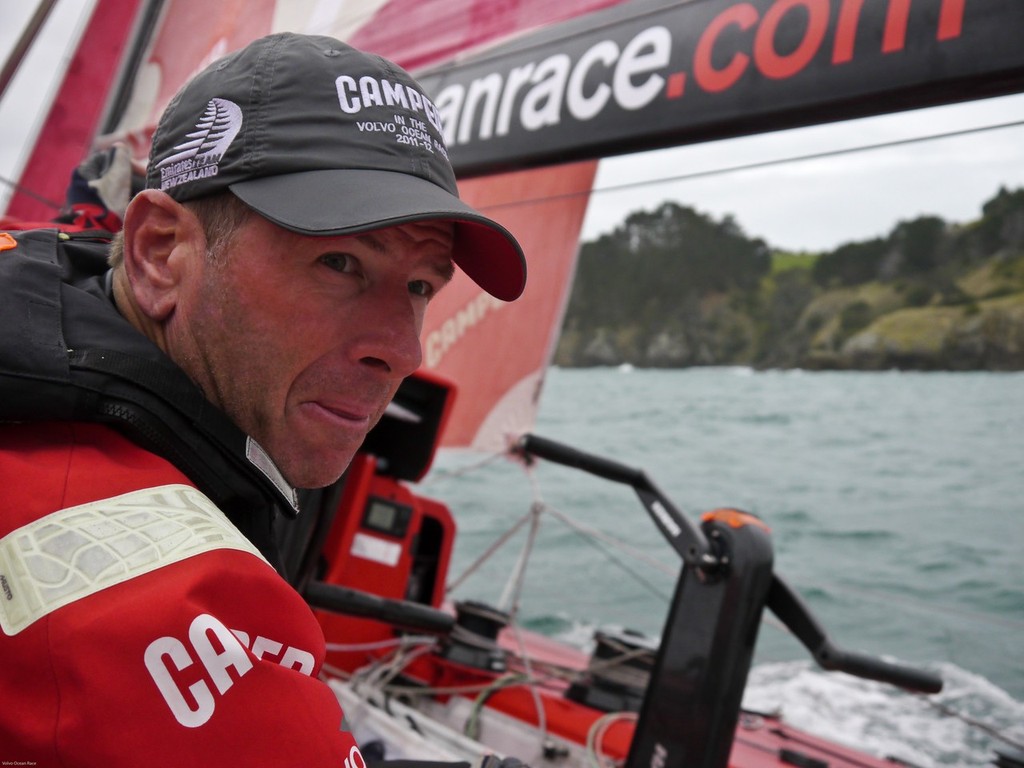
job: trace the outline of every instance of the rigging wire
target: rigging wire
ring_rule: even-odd
[[[903,596],[884,593],[879,591],[826,580],[817,580],[815,585],[840,593],[849,595],[888,606],[897,605],[926,615],[935,613],[935,607],[926,601]],[[1020,632],[1024,630],[1024,621],[1005,616],[999,616],[981,611],[943,605],[942,612],[944,616],[954,616],[965,622],[974,624],[983,623],[994,627],[999,626]]]
[[[652,568],[668,576],[677,576],[679,567],[672,567],[621,541],[595,528],[586,525],[553,507],[545,505],[545,511],[552,515],[585,538],[599,542],[619,550],[648,565]]]
[[[611,549],[615,548],[625,552],[650,565],[663,573],[673,575],[677,573],[661,563],[645,556],[638,554],[622,542],[616,541],[610,537],[593,529],[588,529],[557,510],[547,507],[546,511],[558,519],[579,535],[582,541],[595,548],[653,595],[661,600],[667,605],[671,599],[669,595],[634,569],[623,559],[618,557]]]
[[[467,475],[492,464],[500,460],[506,460],[510,457],[508,453],[503,451],[485,455],[480,461],[451,469],[438,469],[434,471],[432,477],[440,479],[457,478]]]
[[[27,196],[39,202],[56,211],[62,211],[63,204],[54,201],[36,192],[30,188],[11,179],[1,174],[0,175],[0,183],[8,186],[13,191]]]
[[[27,53],[36,40],[47,18],[56,4],[56,0],[46,0],[39,4],[34,14],[25,27],[0,70],[0,99],[2,99],[19,68]]]
[[[598,187],[588,190],[516,200],[479,207],[483,210],[494,210],[543,203],[589,195],[596,195],[623,191],[759,169],[792,163],[802,162],[909,145],[913,144],[966,136],[986,132],[1024,126],[1024,119],[939,133],[811,153],[685,173],[651,179],[646,179]]]
[[[446,593],[450,593],[457,589],[460,585],[482,565],[524,525],[534,516],[532,509],[522,516],[465,569],[461,575],[450,581],[446,587]]]

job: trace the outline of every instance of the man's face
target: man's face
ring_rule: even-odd
[[[452,226],[447,223],[410,224],[355,236],[312,237],[288,231],[252,215],[216,264],[198,257],[192,265],[167,328],[169,352],[213,401],[269,453],[288,480],[297,487],[320,487],[336,480],[344,471],[369,430],[375,425],[404,377],[416,370],[421,362],[420,331],[428,302],[452,275]]]

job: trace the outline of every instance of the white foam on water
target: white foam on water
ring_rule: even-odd
[[[807,661],[759,664],[752,670],[742,705],[753,710],[780,713],[789,724],[819,736],[883,757],[892,756],[925,768],[972,768],[990,764],[996,749],[1013,749],[1010,745],[962,718],[979,721],[1014,742],[1024,743],[1024,703],[1018,702],[991,682],[949,663],[936,666],[945,683],[943,692],[933,697],[907,693],[891,686],[818,669]],[[944,706],[961,717],[942,711]]]
[[[742,704],[744,708],[782,716],[788,724],[820,737],[881,758],[894,757],[921,768],[978,768],[991,765],[996,750],[1013,751],[1024,744],[1024,704],[986,678],[946,662],[928,667],[943,678],[943,692],[932,696],[909,693],[896,687],[818,668],[811,660],[799,661],[761,663],[752,668]],[[556,638],[590,652],[595,625],[565,617],[568,626]]]

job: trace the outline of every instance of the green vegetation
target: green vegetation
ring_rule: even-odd
[[[634,212],[614,232],[582,245],[577,275],[554,362],[566,366],[630,364],[655,367],[742,363],[762,367],[972,369],[1024,370],[1024,190],[1002,190],[984,204],[981,219],[959,226],[930,215],[897,223],[888,236],[846,244],[822,254],[775,252],[762,240],[748,237],[732,216],[719,220],[669,202],[650,212]]]
[[[800,252],[796,253],[781,251],[774,251],[771,256],[771,274],[774,275],[787,271],[796,269],[805,270],[809,270],[813,269],[819,257],[819,254]]]

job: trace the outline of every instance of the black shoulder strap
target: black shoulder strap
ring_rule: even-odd
[[[6,331],[0,343],[0,421],[72,420],[102,422],[115,427],[143,447],[168,460],[189,477],[276,566],[280,560],[273,534],[273,519],[278,511],[294,517],[298,510],[296,494],[259,446],[205,398],[179,367],[122,318],[105,292],[106,244],[93,238],[71,238],[52,229],[16,233],[18,248],[0,254],[0,289],[7,295],[0,303],[0,326]]]

